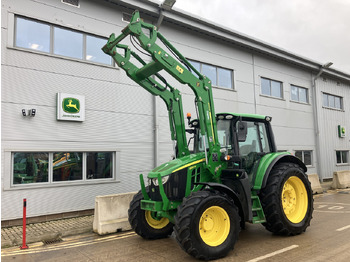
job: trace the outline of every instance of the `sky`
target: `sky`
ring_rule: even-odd
[[[174,7],[221,25],[244,34],[263,41],[319,63],[324,64],[328,62],[333,62],[332,68],[350,74],[350,0],[256,0],[177,0]]]

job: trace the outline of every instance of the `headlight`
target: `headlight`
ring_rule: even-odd
[[[168,180],[169,178],[169,175],[165,176],[164,176],[161,178],[163,186]],[[158,183],[158,178],[152,178],[152,181],[155,186],[156,186],[160,185]]]

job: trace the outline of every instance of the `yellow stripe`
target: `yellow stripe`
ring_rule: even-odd
[[[211,123],[211,129],[213,138],[213,142],[215,145],[215,138],[213,129],[213,125],[212,121],[211,112],[210,103],[208,103],[209,110],[209,114]]]
[[[205,158],[202,159],[197,161],[195,161],[193,162],[183,166],[173,171],[172,173],[174,173],[187,167],[190,166],[194,165],[201,162],[205,161]]]

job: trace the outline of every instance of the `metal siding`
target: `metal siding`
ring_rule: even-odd
[[[326,81],[323,80],[323,75],[316,81],[316,85],[318,93],[318,120],[320,132],[319,134],[320,152],[322,160],[320,163],[321,170],[319,172],[321,180],[322,179],[332,178],[335,171],[346,170],[350,170],[350,159],[348,159],[349,165],[337,165],[336,160],[336,150],[345,150],[350,151],[350,116],[349,112],[350,108],[349,101],[350,103],[350,85],[341,82],[339,86],[337,85],[337,81],[326,78]],[[323,107],[322,92],[342,97],[344,107],[342,111]],[[346,138],[338,138],[338,125],[346,126]]]

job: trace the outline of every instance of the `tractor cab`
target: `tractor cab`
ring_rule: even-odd
[[[254,173],[254,166],[257,166],[258,160],[267,154],[277,151],[271,126],[271,117],[259,115],[247,114],[223,113],[216,114],[218,141],[221,147],[220,151],[222,160],[226,160],[228,163],[228,168],[237,168],[244,169],[249,174]],[[194,134],[189,141],[193,139],[193,153],[204,152],[204,145],[209,143],[204,143],[203,138],[199,132],[199,122],[197,119],[191,120],[189,119],[188,124],[191,129],[187,129],[188,133]]]

